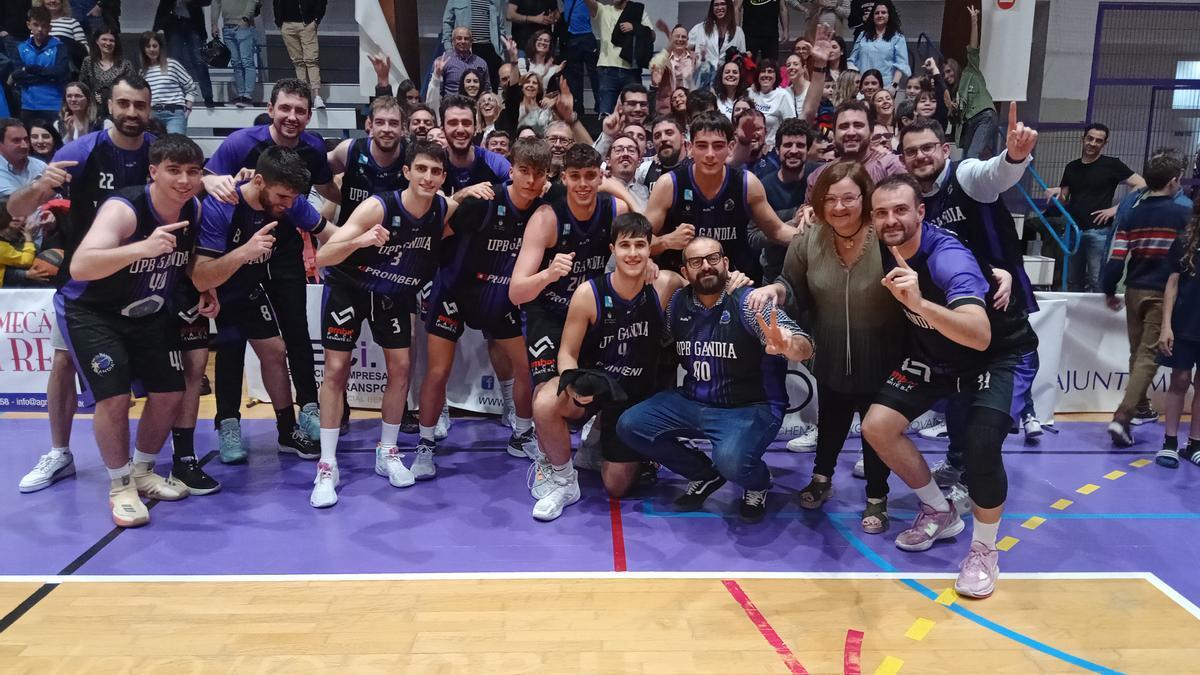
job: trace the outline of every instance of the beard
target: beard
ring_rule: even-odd
[[[695,279],[694,283],[697,289],[706,294],[717,294],[725,287],[728,281],[728,271],[721,271],[710,270],[702,273]]]

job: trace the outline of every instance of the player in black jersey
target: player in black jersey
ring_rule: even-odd
[[[181,135],[169,135],[154,143],[150,151],[150,185],[123,189],[103,204],[71,261],[71,280],[54,296],[59,318],[78,371],[83,375],[96,402],[94,428],[96,441],[112,481],[109,498],[113,521],[122,528],[147,524],[150,515],[138,495],[160,500],[180,500],[188,495],[187,487],[154,474],[154,464],[173,422],[178,418],[185,384],[184,367],[170,305],[183,275],[188,274],[199,204],[195,196],[200,189],[203,155],[198,145]],[[139,422],[132,463],[129,452],[129,393],[136,379],[147,392],[146,407]],[[201,312],[212,315],[212,293],[199,302]]]
[[[402,172],[405,155],[405,136],[400,104],[392,96],[380,96],[371,102],[365,125],[368,137],[344,140],[327,155],[331,174],[343,174],[340,192],[338,225],[344,224],[358,205],[372,195],[407,188],[407,183]]]
[[[343,397],[350,374],[351,351],[357,346],[362,321],[369,321],[373,338],[384,351],[388,380],[383,399],[381,440],[376,449],[375,471],[396,487],[408,487],[417,479],[429,479],[437,475],[432,450],[418,447],[412,470],[405,466],[396,444],[408,392],[411,333],[409,318],[415,307],[419,291],[432,281],[440,256],[442,239],[453,232],[447,224],[457,205],[437,193],[446,179],[445,151],[432,141],[415,141],[407,150],[404,172],[409,188],[371,197],[357,208],[345,225],[317,253],[317,264],[328,269],[322,313],[322,342],[325,348],[325,367],[321,390],[320,461],[309,504],[318,508],[336,505],[339,476],[336,460]]]
[[[690,481],[685,493],[674,502],[679,511],[699,510],[705,500],[729,479],[744,489],[740,517],[754,523],[764,516],[771,475],[761,456],[776,437],[787,405],[785,380],[788,360],[801,361],[812,355],[812,342],[786,314],[772,304],[760,312],[749,308],[747,287],[729,291],[729,262],[717,241],[699,236],[684,248],[684,272],[690,285],[674,294],[668,305],[667,325],[685,375],[681,388],[661,392],[624,412],[616,426],[621,440],[647,457],[680,474]],[[680,442],[678,436],[707,438],[712,444],[712,458]]]
[[[958,594],[985,598],[993,592],[999,571],[996,539],[1008,486],[1000,450],[1010,427],[1015,371],[1023,355],[1036,348],[1037,340],[1026,320],[1021,327],[988,314],[985,305],[989,285],[975,257],[947,230],[922,222],[925,212],[916,178],[901,173],[881,181],[871,196],[872,221],[883,242],[891,248],[891,256],[885,256],[885,285],[902,305],[910,323],[908,356],[893,372],[863,421],[863,434],[887,465],[916,491],[922,506],[913,526],[896,537],[897,547],[910,551],[927,551],[937,540],[953,537],[965,529],[962,519],[934,481],[928,464],[904,433],[910,421],[929,409],[937,400],[949,396],[964,396],[969,411],[966,416],[965,479],[973,506],[974,521],[971,545],[955,586]]]
[[[656,388],[658,361],[666,332],[664,313],[667,301],[685,283],[678,274],[661,270],[652,284],[646,281],[650,257],[651,226],[643,215],[631,213],[615,218],[612,225],[609,245],[617,266],[614,272],[592,278],[573,292],[558,353],[559,376],[573,378],[582,369],[592,371],[587,378],[603,373],[620,387],[626,398],[617,402],[604,388],[583,392],[568,384],[561,392],[557,377],[539,394],[534,409],[540,448],[548,460],[550,476],[533,511],[533,518],[547,522],[560,516],[564,507],[580,499],[577,474],[572,466],[569,422],[600,413],[602,454],[601,475],[609,495],[618,498],[627,493],[637,480],[642,456],[621,441],[616,434],[616,424],[624,410],[650,396]]]
[[[455,234],[451,259],[438,273],[426,318],[428,367],[420,390],[420,443],[431,450],[435,447],[434,426],[446,400],[446,387],[454,360],[456,343],[468,326],[481,330],[487,340],[505,400],[513,405],[512,434],[507,450],[512,456],[536,458],[536,446],[533,435],[532,381],[528,370],[520,311],[509,301],[508,288],[527,223],[536,213],[552,211],[541,197],[551,159],[549,145],[540,139],[521,139],[513,146],[511,180],[483,189],[469,188],[454,195],[460,203],[451,224]],[[481,192],[479,197],[465,195]]]
[[[752,218],[768,239],[787,246],[796,233],[795,227],[780,220],[768,202],[761,181],[746,169],[727,167],[734,127],[725,116],[715,113],[695,116],[691,123],[691,160],[659,178],[652,189],[645,214],[655,228],[654,250],[663,269],[679,269],[681,251],[695,236],[710,237],[720,242],[734,268],[756,279],[759,275],[758,253],[749,246],[747,225]]]
[[[9,212],[15,217],[27,217],[58,192],[71,197],[71,207],[62,240],[65,256],[55,285],[61,287],[68,279],[70,257],[92,224],[101,202],[116,190],[147,183],[149,175],[149,148],[155,137],[145,132],[150,115],[150,89],[141,77],[132,75],[119,77],[112,87],[108,108],[113,124],[112,128],[87,134],[61,148],[41,177],[12,195],[8,203]],[[39,460],[37,472],[41,474],[36,484],[47,486],[57,479],[74,473],[73,459],[69,446],[73,419],[77,409],[76,382],[77,374],[56,321],[52,331],[51,342],[54,352],[47,390],[47,403],[52,449]]]

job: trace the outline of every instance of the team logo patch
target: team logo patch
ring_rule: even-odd
[[[735,207],[735,203],[733,199],[728,198],[724,205],[724,210],[727,212],[732,212]]]
[[[689,201],[693,199],[693,193],[691,189],[684,189],[683,194],[684,199]]]
[[[104,375],[112,371],[115,366],[115,362],[112,357],[105,353],[98,353],[91,359],[90,366],[94,373],[98,375]]]
[[[198,305],[189,309],[178,312],[178,317],[187,324],[195,323],[198,318],[199,318]]]
[[[498,205],[497,208],[497,215],[502,217],[506,215],[506,206],[504,205]]]
[[[908,358],[900,365],[900,371],[919,378],[926,383],[929,383],[931,378],[931,369],[927,364]]]
[[[339,312],[335,311],[330,312],[330,315],[334,322],[339,326],[343,325],[353,318],[355,313],[353,307],[348,307]]]
[[[731,316],[728,310],[724,310],[719,319],[719,323],[723,325],[731,323]]]
[[[532,345],[529,346],[528,350],[533,357],[538,357],[547,350],[554,347],[553,341],[548,336],[544,336]]]
[[[458,309],[456,303],[448,301],[443,301],[443,308],[446,314],[454,315],[458,313]]]
[[[604,298],[604,307],[607,308],[611,308],[613,307],[613,303],[611,297],[606,295]]]
[[[402,226],[402,221],[400,216],[393,216],[392,221],[392,229],[398,229]]]

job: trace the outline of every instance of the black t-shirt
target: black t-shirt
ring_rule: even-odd
[[[742,27],[747,36],[758,36],[763,37],[778,36],[779,26],[779,0],[747,0],[743,5],[743,14]]]
[[[518,14],[524,17],[530,17],[556,10],[558,6],[557,0],[511,0],[506,4],[515,5]],[[512,23],[512,36],[517,49],[525,50],[530,39],[539,29],[553,30],[553,26],[543,26],[539,24],[520,21]]]
[[[1180,273],[1178,291],[1172,315],[1171,326],[1177,339],[1200,341],[1200,280],[1195,267],[1200,261],[1200,253],[1192,252],[1192,270],[1185,269],[1183,259],[1187,249],[1188,238],[1184,232],[1174,240],[1168,254],[1170,272]]]
[[[1060,185],[1069,189],[1069,200],[1067,210],[1081,228],[1086,230],[1109,226],[1097,224],[1091,214],[1095,211],[1112,207],[1116,187],[1135,173],[1118,158],[1101,155],[1097,160],[1089,164],[1083,163],[1081,159],[1074,160],[1066,166]]]
[[[853,31],[859,27],[865,25],[870,26],[872,23],[870,16],[873,11],[875,3],[874,0],[852,0],[847,21],[848,28]]]

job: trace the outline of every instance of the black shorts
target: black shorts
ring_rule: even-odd
[[[548,381],[558,376],[557,358],[565,316],[535,303],[523,305],[523,328],[532,378],[534,386]]]
[[[98,402],[115,396],[128,395],[137,381],[139,389],[149,393],[181,392],[186,388],[181,351],[177,348],[178,332],[174,315],[163,310],[143,317],[132,318],[94,308],[65,298],[60,294],[55,294],[56,313],[77,370],[86,382],[91,399]]]
[[[209,318],[200,315],[195,307],[176,312],[173,316],[173,320],[176,330],[176,339],[175,347],[184,352],[205,349],[209,348],[211,339]]]
[[[505,340],[522,336],[522,328],[520,311],[510,304],[497,309],[483,308],[472,302],[460,302],[451,289],[436,287],[425,312],[425,325],[427,333],[456,343],[467,327],[479,330],[487,340]]]
[[[978,368],[955,374],[936,374],[924,363],[908,358],[892,372],[876,398],[876,403],[900,412],[910,421],[931,409],[936,402],[951,396],[966,396],[968,407],[985,407],[1010,415],[1013,402],[1015,372],[1022,362],[1025,354],[1018,352],[987,354],[987,361]]]
[[[617,433],[617,424],[622,414],[634,405],[643,401],[646,397],[628,399],[620,403],[603,406],[599,409],[600,416],[599,421],[600,425],[602,457],[605,461],[619,463],[631,463],[644,461],[646,458],[621,440]]]
[[[383,295],[343,285],[326,283],[323,290],[321,334],[323,347],[327,350],[348,352],[353,350],[357,344],[363,320],[368,321],[374,341],[383,349],[407,349],[411,346],[412,330],[410,314],[413,303],[400,301],[392,296]]]
[[[216,320],[220,339],[235,337],[245,340],[265,340],[279,336],[280,332],[275,311],[264,288],[260,284],[250,291],[244,298],[228,304],[222,304]]]
[[[1200,362],[1200,341],[1183,338],[1176,338],[1174,342],[1171,355],[1167,356],[1160,353],[1156,358],[1159,365],[1173,369],[1180,369],[1193,370]]]

